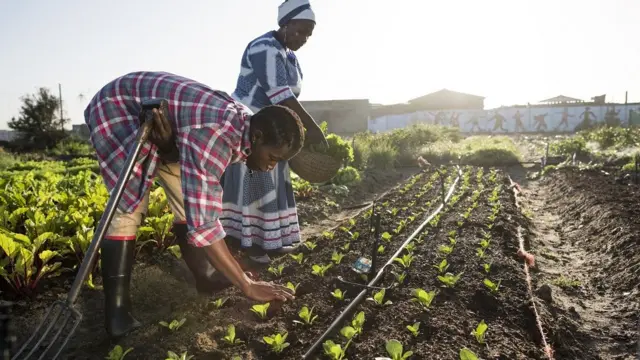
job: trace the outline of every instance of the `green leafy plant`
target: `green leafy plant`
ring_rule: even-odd
[[[228,324],[226,335],[221,339],[225,342],[230,345],[234,345],[241,344],[244,342],[236,337],[235,325],[231,324],[229,326]]]
[[[175,331],[179,329],[186,321],[186,318],[183,318],[179,320],[172,320],[171,322],[161,321],[158,324],[164,327],[165,327],[171,331]]]
[[[394,276],[396,280],[396,283],[399,285],[403,284],[406,278],[407,274],[407,273],[403,271],[402,273],[392,271],[392,273]]]
[[[377,305],[382,306],[390,305],[393,303],[389,300],[385,301],[384,299],[385,293],[385,289],[380,289],[380,290],[374,293],[373,297],[367,298],[367,300],[375,302]]]
[[[168,351],[167,354],[167,358],[164,360],[190,360],[194,358],[194,356],[192,355],[188,355],[188,353],[187,352],[183,352],[183,353],[179,355],[176,353],[172,351]]]
[[[346,291],[344,292],[340,289],[335,289],[332,293],[331,291],[331,295],[338,300],[344,300],[345,294],[346,296]]]
[[[403,345],[397,340],[393,339],[386,342],[385,347],[388,354],[391,360],[404,360],[408,358],[413,355],[412,351],[403,352]]]
[[[501,280],[498,281],[498,283],[494,283],[490,280],[485,278],[483,281],[484,285],[489,289],[491,293],[495,293],[494,294],[498,292],[500,286]]]
[[[345,255],[336,251],[334,251],[332,255],[332,260],[336,265],[340,264],[342,260]]]
[[[277,267],[270,266],[268,269],[268,271],[276,276],[280,277],[285,267],[285,265],[283,264],[281,264]]]
[[[277,333],[270,336],[264,336],[263,339],[266,344],[270,346],[271,351],[278,354],[282,352],[286,348],[290,345],[286,340],[288,333],[286,332],[283,334]]]
[[[479,359],[475,353],[468,349],[468,348],[465,347],[460,349],[459,356],[460,360],[477,360]]]
[[[448,272],[443,276],[438,276],[438,280],[443,283],[445,287],[451,288],[455,286],[455,285],[458,281],[463,273],[463,272],[459,273],[458,275],[454,275],[454,274]]]
[[[119,345],[115,345],[115,346],[108,354],[105,358],[107,360],[123,360],[127,354],[134,350],[132,349],[134,348],[129,348],[125,350]]]
[[[414,290],[413,297],[410,301],[418,303],[424,310],[428,310],[431,304],[438,292],[439,291],[435,290],[428,292],[419,288]]]
[[[228,297],[221,297],[211,302],[212,306],[216,309],[220,309],[228,300]]]
[[[313,274],[318,276],[323,277],[325,274],[333,265],[332,263],[328,263],[327,265],[322,265],[314,264],[312,267],[312,272]]]
[[[305,259],[304,258],[304,254],[302,253],[298,253],[297,255],[291,254],[288,255],[295,260],[298,264],[302,264]]]
[[[363,311],[358,312],[360,313],[355,314],[351,322],[351,326],[355,329],[357,335],[358,334],[362,333],[362,332],[365,321],[365,315]]]
[[[267,316],[267,311],[270,305],[270,303],[266,303],[262,304],[257,304],[252,306],[250,310],[256,314],[261,318],[259,319],[265,319]]]
[[[392,260],[399,263],[406,269],[409,268],[414,258],[413,255],[409,254],[405,254],[400,258],[397,257]]]
[[[393,236],[389,233],[387,232],[383,232],[385,233],[381,234],[381,239],[388,242],[391,241],[392,237]]]
[[[302,321],[294,320],[294,322],[302,324],[310,325],[315,321],[318,316],[313,314],[313,306],[310,310],[307,306],[303,306],[299,312],[298,313],[299,318],[303,320]]]
[[[443,259],[438,265],[434,265],[435,268],[438,269],[438,270],[440,274],[445,273],[448,268],[449,268],[449,265],[446,259]]]
[[[406,327],[411,333],[414,337],[416,337],[420,334],[419,333],[420,322],[417,322],[412,325],[407,325],[407,327]]]
[[[472,331],[471,335],[475,336],[476,339],[479,344],[484,344],[485,342],[485,334],[488,328],[487,324],[482,319],[481,322],[477,325],[476,329]]]
[[[293,294],[295,295],[300,284],[299,283],[295,285],[293,283],[289,282],[288,281],[286,285],[285,285],[288,289],[292,290]]]
[[[317,245],[316,243],[308,240],[304,242],[303,243],[303,244],[307,249],[311,251],[315,249]]]

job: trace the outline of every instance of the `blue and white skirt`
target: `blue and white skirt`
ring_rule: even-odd
[[[236,163],[229,166],[223,175],[221,182],[223,189],[223,212],[220,220],[227,235],[239,239],[242,247],[247,248],[257,245],[264,250],[276,250],[284,246],[289,246],[300,242],[300,232],[294,195],[288,162],[282,160],[271,172],[250,172],[244,163]]]

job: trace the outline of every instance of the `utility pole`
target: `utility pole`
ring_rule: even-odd
[[[60,114],[60,118],[62,130],[64,133],[64,124],[63,111],[62,100],[61,89],[61,85],[59,82],[59,98]]]

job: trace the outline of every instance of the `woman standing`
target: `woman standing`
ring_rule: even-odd
[[[308,0],[288,0],[279,6],[278,17],[279,30],[268,32],[250,42],[244,51],[241,63],[241,71],[232,97],[246,105],[255,112],[266,106],[277,104],[285,106],[297,113],[307,131],[305,142],[312,144],[323,143],[327,146],[323,133],[319,127],[297,99],[301,91],[302,71],[294,52],[301,48],[312,34],[315,26],[315,17]],[[227,234],[240,241],[241,248],[253,248],[249,254],[251,259],[260,263],[270,263],[268,251],[285,251],[300,241],[300,232],[294,195],[287,161],[280,161],[274,170],[264,173],[251,172],[244,164],[234,164],[227,168],[223,178],[223,214],[220,219]]]

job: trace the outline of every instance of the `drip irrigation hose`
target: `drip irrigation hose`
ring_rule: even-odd
[[[383,277],[384,271],[387,267],[393,264],[393,259],[399,256],[404,249],[417,235],[421,233],[424,228],[431,220],[434,217],[440,213],[452,195],[462,175],[461,167],[455,166],[458,172],[458,175],[451,186],[445,198],[445,202],[440,204],[436,210],[422,222],[418,228],[409,236],[399,248],[380,269],[372,280],[366,285],[367,287],[358,294],[351,302],[337,317],[325,331],[307,351],[303,356],[303,359],[308,359],[321,345],[328,336],[332,333],[334,329],[342,323],[346,318],[365,298],[369,288],[375,288],[376,283]],[[442,182],[446,179],[442,178]]]

